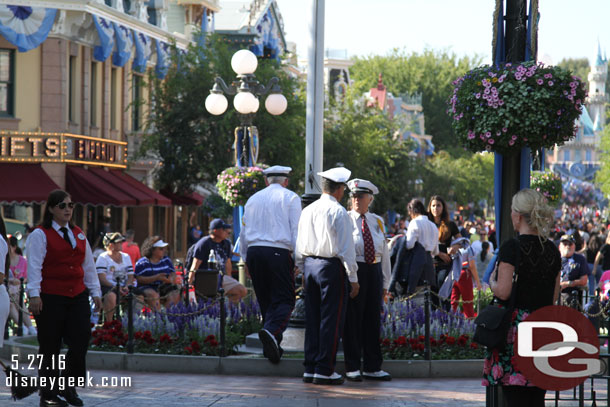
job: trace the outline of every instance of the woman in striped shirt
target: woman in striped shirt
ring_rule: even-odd
[[[175,284],[176,273],[171,260],[167,255],[167,251],[168,243],[164,242],[159,236],[153,236],[146,239],[142,246],[141,250],[143,257],[136,262],[135,273],[139,291],[145,296],[145,301],[151,309],[157,311],[161,309],[160,292],[165,298],[166,294],[169,303],[174,304],[179,301],[179,293],[178,288]]]

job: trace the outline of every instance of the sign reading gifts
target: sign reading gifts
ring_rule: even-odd
[[[121,168],[126,168],[127,160],[127,143],[118,141],[64,133],[16,132],[0,132],[0,162],[57,162],[107,166]]]

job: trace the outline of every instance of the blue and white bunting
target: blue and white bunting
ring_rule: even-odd
[[[145,72],[147,63],[152,53],[151,40],[148,36],[140,32],[134,32],[134,38],[136,53],[133,63],[133,69],[141,73]]]
[[[170,64],[170,59],[169,52],[170,48],[169,44],[163,41],[156,39],[156,43],[157,61],[155,69],[157,76],[161,79],[165,78]]]
[[[93,54],[95,60],[102,62],[106,61],[112,52],[115,44],[113,23],[105,18],[94,15],[92,15],[93,20],[98,33],[100,44],[95,46]]]
[[[7,41],[16,46],[20,52],[25,52],[35,48],[45,41],[50,31],[53,26],[56,15],[57,9],[9,5],[0,5],[0,33]]]
[[[112,57],[113,64],[119,67],[123,67],[128,61],[131,57],[132,53],[133,41],[132,30],[120,24],[113,22],[114,29],[116,42],[116,48],[113,54],[113,59]]]

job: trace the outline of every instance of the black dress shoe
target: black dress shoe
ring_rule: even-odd
[[[66,407],[69,405],[63,400],[62,400],[55,395],[41,395],[40,400],[40,407]]]
[[[263,346],[263,353],[266,358],[270,361],[275,364],[279,363],[281,356],[277,343],[275,339],[271,333],[265,329],[261,329],[259,332],[259,338]]]
[[[73,406],[80,407],[82,407],[84,404],[82,400],[78,395],[75,389],[76,388],[71,387],[70,388],[66,388],[64,391],[60,391],[59,395],[65,399],[67,403]]]

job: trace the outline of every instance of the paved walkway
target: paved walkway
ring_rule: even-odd
[[[340,386],[321,386],[304,383],[298,378],[257,377],[251,376],[218,376],[125,372],[95,370],[90,373],[96,383],[103,377],[131,377],[132,385],[128,388],[88,388],[78,391],[87,406],[162,407],[168,406],[261,407],[348,407],[381,406],[385,407],[412,406],[485,406],[485,392],[478,379],[398,379],[391,382],[370,382],[354,383],[348,382]],[[0,386],[0,406],[38,406],[38,398],[35,394],[23,400],[15,402],[10,401],[10,389],[5,386],[4,375],[1,375],[3,382]]]
[[[146,407],[294,407],[390,407],[409,406],[422,407],[445,406],[449,407],[466,406],[485,407],[485,388],[481,386],[479,379],[396,379],[390,382],[376,382],[366,381],[359,383],[347,382],[340,386],[321,386],[304,383],[298,378],[245,376],[224,376],[127,372],[92,370],[91,374],[94,383],[100,383],[103,378],[131,378],[131,386],[114,388],[91,387],[78,391],[87,407],[97,406]],[[23,400],[13,402],[10,398],[10,389],[5,386],[4,375],[0,372],[0,406],[38,406],[39,397],[35,394]],[[606,397],[605,387],[597,383],[598,397]],[[559,405],[565,407],[579,405],[574,401],[561,401]],[[563,393],[566,398],[572,395],[572,391]],[[547,401],[546,406],[553,406],[555,402]],[[590,407],[591,400],[584,403]]]

